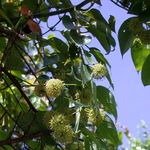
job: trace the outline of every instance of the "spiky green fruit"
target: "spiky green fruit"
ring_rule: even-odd
[[[56,98],[56,97],[60,96],[61,93],[64,87],[64,85],[63,81],[62,81],[58,79],[51,79],[47,81],[46,84],[46,89],[45,87],[47,95],[52,98]]]
[[[92,73],[94,78],[99,79],[100,79],[107,75],[108,72],[107,71],[106,66],[100,63],[95,64],[92,68]]]

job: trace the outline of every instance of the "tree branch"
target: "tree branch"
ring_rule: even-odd
[[[26,42],[29,41],[25,38],[27,37],[22,36],[24,35],[19,34],[15,31],[10,29],[8,29],[4,27],[0,26],[0,35],[7,37],[16,37],[17,39],[21,39],[22,41]]]
[[[91,2],[93,1],[91,0],[84,0],[84,1],[77,5],[72,7],[60,10],[47,13],[43,14],[38,13],[40,14],[34,14],[33,17],[35,18],[39,18],[44,17],[57,15],[65,13],[74,11],[75,7],[77,11],[78,10],[81,10],[81,8]]]
[[[24,98],[28,104],[31,110],[35,112],[37,112],[37,111],[32,104],[25,93],[24,93],[20,84],[18,81],[19,80],[15,80],[17,79],[3,67],[1,67],[0,70],[4,72],[9,78],[16,87],[17,87],[21,94]]]
[[[0,146],[5,145],[16,144],[14,143],[24,142],[31,139],[40,137],[46,135],[47,135],[52,131],[48,130],[43,130],[45,131],[41,131],[34,134],[27,136],[23,136],[18,138],[3,140],[4,141],[0,141]]]

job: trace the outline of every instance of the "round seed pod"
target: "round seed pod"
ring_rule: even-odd
[[[50,79],[50,80],[46,82],[46,92],[48,96],[52,98],[56,98],[56,97],[60,96],[61,92],[64,87],[64,85],[63,81],[62,81],[58,79]]]

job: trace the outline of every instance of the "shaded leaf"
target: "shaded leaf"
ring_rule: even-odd
[[[15,48],[10,48],[12,49],[9,49],[8,55],[6,57],[5,61],[5,65],[8,69],[13,70],[18,70],[23,71],[23,70],[25,66],[22,60],[20,55]]]
[[[63,24],[64,24],[65,28],[70,29],[76,29],[80,27],[76,27],[73,23],[71,19],[68,15],[65,15],[62,20]]]
[[[81,130],[85,137],[87,137],[87,141],[88,139],[87,143],[88,141],[87,145],[89,148],[91,150],[92,147],[92,150],[95,146],[93,146],[94,144],[93,145],[93,141],[96,145],[97,150],[108,150],[105,143],[102,141],[101,140],[98,136],[95,135],[97,134],[92,133],[92,132],[85,128],[81,129]]]
[[[38,81],[46,81],[50,78],[46,75],[42,75],[40,76],[35,80]]]
[[[35,114],[36,113],[30,112],[22,112],[19,117],[18,121],[18,125],[22,127],[22,128],[28,135],[36,133],[42,130],[45,130],[46,128],[44,124],[43,123],[43,116],[45,112],[41,111],[41,113],[39,110],[39,112]]]
[[[107,69],[107,72],[106,77],[109,83],[114,90],[114,85],[111,79],[111,77]]]
[[[70,35],[74,41],[76,43],[80,45],[85,45],[89,44],[92,40],[92,37],[90,36],[83,35],[76,32],[78,31],[75,30],[71,30],[70,33]]]
[[[128,26],[130,19],[133,19],[131,18],[127,19],[126,21],[124,21],[119,30],[118,35],[119,43],[122,56],[125,54],[132,45],[134,38],[135,40],[135,35],[133,35],[133,33],[129,30]]]
[[[97,136],[98,136],[103,139],[104,138],[109,139],[115,146],[116,144],[116,146],[121,144],[118,136],[116,128],[113,122],[110,117],[106,116],[105,115],[105,119],[98,124],[100,125],[97,125],[97,129],[96,132]]]
[[[6,41],[4,37],[0,37],[0,52],[4,50],[6,45]]]
[[[68,47],[66,43],[65,43],[61,40],[55,37],[54,37],[52,38],[51,38],[48,40],[50,45],[53,49],[56,53],[57,52],[68,53]]]
[[[37,10],[38,6],[38,1],[36,0],[31,0],[33,1],[29,0],[23,0],[22,3],[22,5],[26,6],[33,12]]]
[[[101,62],[108,65],[110,67],[111,67],[108,61],[107,60],[100,51],[101,50],[99,50],[96,48],[92,48],[94,47],[90,48],[90,51],[94,56],[98,62]]]
[[[9,18],[1,8],[0,10],[0,16],[1,16],[13,27],[14,26],[10,19]]]
[[[44,66],[52,64],[57,64],[59,61],[59,56],[56,54],[54,54],[50,56],[44,55]]]
[[[5,140],[9,137],[9,132],[4,131],[0,130],[0,141]]]
[[[109,25],[111,29],[111,30],[115,32],[115,26],[116,20],[114,16],[110,15],[109,21]]]

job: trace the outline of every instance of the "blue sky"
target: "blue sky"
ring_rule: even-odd
[[[150,86],[148,86],[144,87],[142,83],[140,73],[138,74],[136,71],[130,55],[130,50],[125,54],[123,58],[121,57],[118,41],[117,42],[116,50],[108,55],[106,58],[108,59],[112,67],[111,72],[112,78],[115,88],[114,93],[118,106],[118,122],[128,127],[131,133],[131,134],[136,135],[137,131],[137,125],[139,124],[140,120],[145,120],[149,127],[150,127],[150,119],[149,115],[150,105]],[[107,20],[109,17],[109,15],[113,15],[116,19],[116,30],[118,33],[118,30],[123,21],[127,19],[127,18],[131,16],[124,10],[115,5],[111,2],[107,0],[102,0],[102,7],[98,8]],[[114,36],[117,37],[117,35]]]

